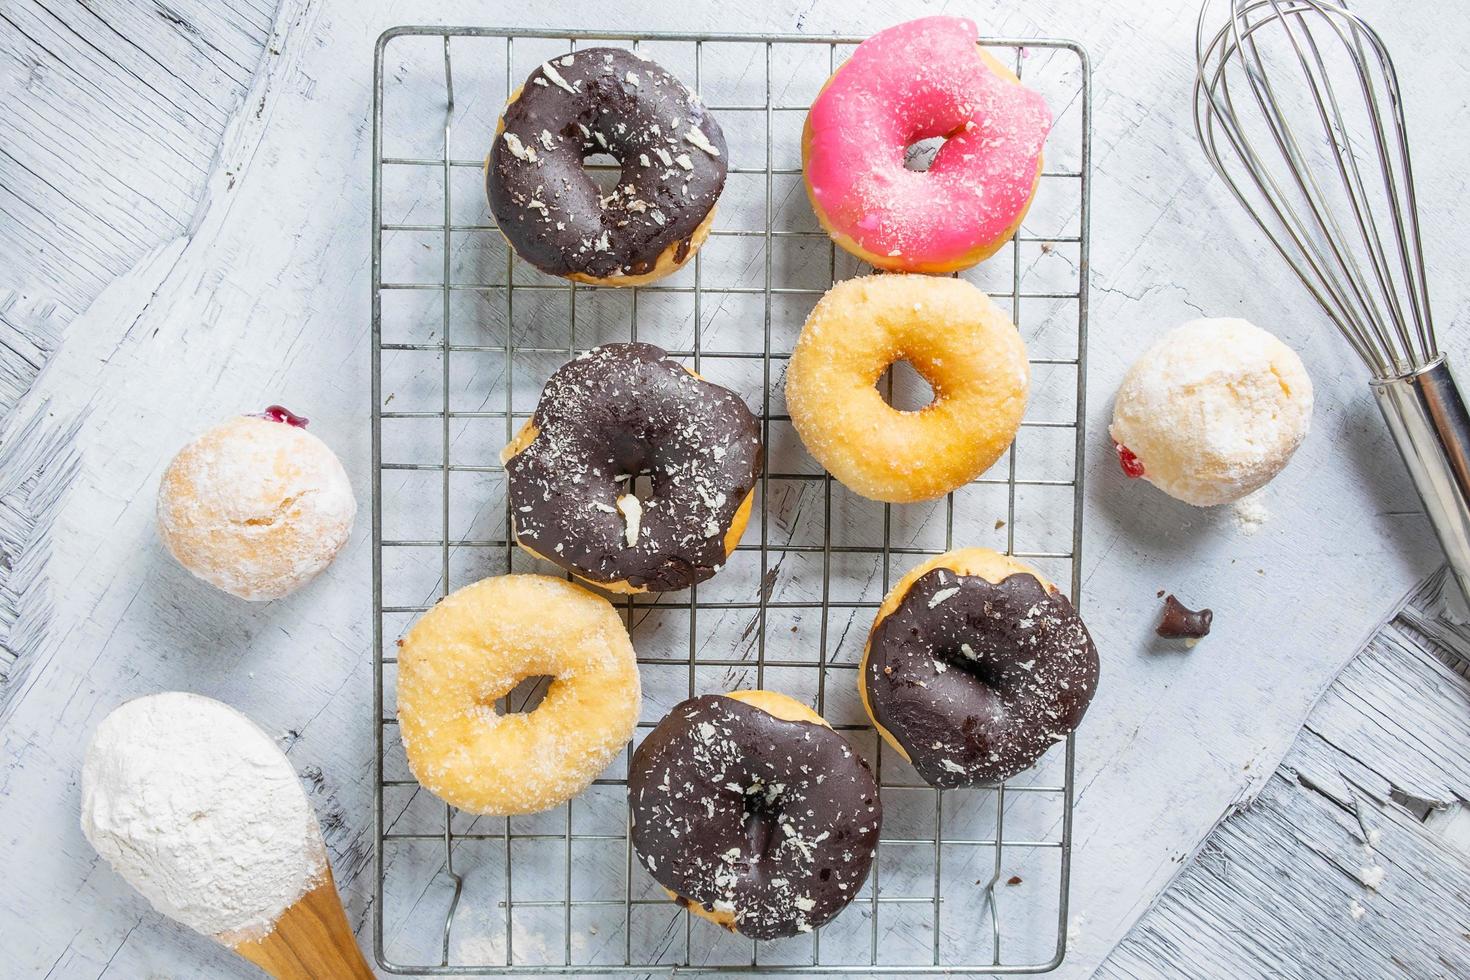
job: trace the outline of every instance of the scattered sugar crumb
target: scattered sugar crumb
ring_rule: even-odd
[[[1251,494],[1237,501],[1232,505],[1231,512],[1238,529],[1248,535],[1256,534],[1271,516],[1257,494]]]
[[[1379,889],[1386,877],[1386,870],[1376,863],[1370,866],[1360,867],[1358,874],[1359,879],[1364,886],[1375,891]]]
[[[1349,914],[1354,921],[1361,920],[1366,914],[1366,908],[1360,904],[1358,900],[1354,897],[1349,907]]]

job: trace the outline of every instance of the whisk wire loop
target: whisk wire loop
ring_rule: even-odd
[[[1212,36],[1206,29],[1212,3],[1202,8],[1196,35],[1195,126],[1210,162],[1377,378],[1408,374],[1437,356],[1410,159],[1397,76],[1382,40],[1360,16],[1329,0],[1230,0],[1230,17]],[[1337,182],[1328,187],[1311,154],[1326,147]],[[1353,68],[1347,81],[1334,76],[1335,55]],[[1307,112],[1291,113],[1293,95],[1307,95]],[[1356,116],[1344,106],[1349,89],[1362,101]],[[1355,139],[1353,121],[1360,122],[1364,137]],[[1237,96],[1243,80],[1247,98]]]
[[[1205,0],[1196,29],[1195,129],[1209,161],[1373,375],[1372,390],[1464,595],[1470,596],[1470,411],[1438,346],[1430,306],[1417,199],[1398,77],[1384,42],[1365,20],[1335,0],[1225,0],[1230,16],[1213,34],[1206,28],[1214,0]]]

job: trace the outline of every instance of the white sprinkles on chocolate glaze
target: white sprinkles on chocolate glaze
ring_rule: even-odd
[[[693,375],[656,346],[638,343],[603,345],[564,363],[546,384],[532,421],[538,433],[529,445],[506,462],[514,532],[520,543],[593,583],[623,582],[653,591],[680,590],[712,576],[726,561],[725,535],[758,476],[762,460],[758,422],[737,394]],[[635,478],[650,478],[651,491],[645,500],[630,491]]]
[[[916,580],[895,611],[873,626],[862,682],[875,720],[900,743],[921,776],[932,785],[948,788],[999,782],[1033,765],[1052,744],[1065,738],[1080,723],[1097,685],[1099,669],[1098,655],[1085,626],[1067,598],[1028,574],[1012,574],[999,583],[937,567]]]
[[[645,739],[633,756],[628,779],[632,842],[640,861],[657,881],[685,902],[699,903],[706,911],[730,915],[738,932],[757,939],[773,939],[812,931],[839,913],[860,890],[874,858],[882,817],[878,788],[869,767],[842,735],[818,723],[780,719],[752,704],[719,695],[703,695],[678,704]]]
[[[696,230],[709,214],[723,187],[727,169],[723,133],[696,96],[664,69],[622,48],[596,48],[541,63],[503,114],[501,137],[493,142],[486,172],[487,194],[498,225],[523,259],[553,275],[581,274],[600,279],[651,273],[668,249],[679,263],[687,257]],[[584,158],[599,153],[611,154],[622,166],[617,186],[605,196],[583,167]]]

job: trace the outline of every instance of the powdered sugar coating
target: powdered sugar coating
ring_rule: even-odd
[[[1313,403],[1313,386],[1299,356],[1270,333],[1238,318],[1208,318],[1189,321],[1165,334],[1131,366],[1118,390],[1110,432],[1113,441],[1136,456],[1143,477],[1176,498],[1200,507],[1233,502],[1264,486],[1283,469],[1309,430]]]
[[[978,55],[976,24],[964,18],[930,16],[891,27],[865,40],[829,81],[811,107],[805,136],[806,180],[815,210],[845,248],[851,242],[866,260],[887,270],[950,271],[973,264],[1010,236],[1031,200],[1038,178],[1042,146],[1052,123],[1050,112],[1040,95],[1000,75]],[[911,143],[934,137],[948,137],[927,172],[913,172],[904,167],[904,151]]]
[[[348,539],[357,507],[346,471],[328,446],[303,428],[258,417],[242,416],[227,420],[184,447],[172,461],[162,477],[156,508],[157,523],[163,542],[173,556],[194,575],[228,593],[254,602],[281,598],[305,584],[325,569]]]

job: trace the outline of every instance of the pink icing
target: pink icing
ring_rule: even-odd
[[[816,99],[809,115],[810,137],[806,174],[811,191],[831,227],[855,240],[865,251],[884,258],[884,268],[910,270],[951,262],[1001,237],[1022,213],[1030,197],[1052,115],[1040,95],[996,75],[977,58],[975,23],[966,19],[934,15],[894,26],[864,41]],[[948,137],[927,172],[910,171],[904,167],[904,151],[911,143],[937,136]]]

